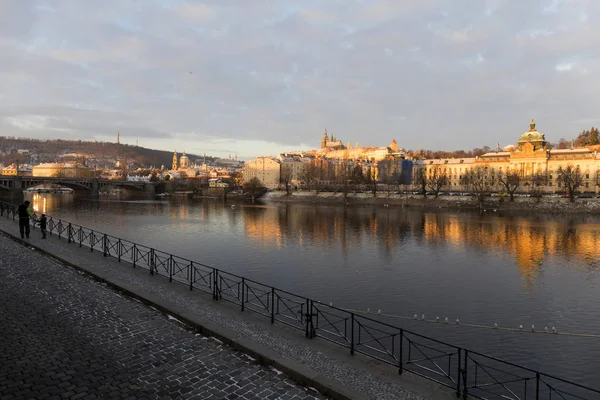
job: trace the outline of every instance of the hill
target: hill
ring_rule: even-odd
[[[96,165],[100,167],[109,167],[117,161],[125,159],[129,165],[136,167],[164,166],[170,168],[172,161],[173,153],[168,151],[152,149],[132,145],[107,142],[58,140],[41,140],[25,138],[17,138],[0,136],[0,162],[6,165],[14,162],[38,164],[44,162],[52,162],[72,160],[80,161],[90,165]],[[191,161],[203,162],[203,156],[187,154]],[[206,162],[213,162],[216,158],[206,156]]]

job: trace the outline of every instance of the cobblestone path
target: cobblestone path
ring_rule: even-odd
[[[300,386],[278,371],[256,364],[247,356],[223,345],[219,341],[186,331],[177,322],[150,308],[119,293],[0,234],[0,399],[128,399],[302,399],[325,398],[314,390]]]

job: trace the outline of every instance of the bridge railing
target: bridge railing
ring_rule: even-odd
[[[135,268],[145,269],[152,275],[160,275],[185,285],[191,290],[199,290],[210,294],[214,300],[227,301],[239,307],[242,311],[255,313],[275,323],[284,324],[300,331],[308,338],[320,338],[345,348],[352,354],[358,353],[390,365],[397,369],[399,374],[409,372],[452,389],[458,397],[485,399],[600,399],[600,389],[588,387],[513,363],[437,340],[414,332],[283,290],[185,258],[49,216],[47,227],[48,233],[93,252],[100,252],[106,257],[112,257]],[[16,205],[0,202],[0,215],[13,219],[17,218]]]

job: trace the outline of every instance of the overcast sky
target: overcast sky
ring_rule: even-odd
[[[509,144],[515,142],[533,117],[548,140],[569,139],[582,129],[600,125],[600,0],[211,0],[0,0],[0,135],[45,138],[115,140],[119,130],[122,142],[148,147],[228,157],[229,152],[247,160],[258,155],[275,155],[278,151],[318,147],[325,127],[343,141],[365,145],[387,145],[394,137],[401,147],[449,150]]]

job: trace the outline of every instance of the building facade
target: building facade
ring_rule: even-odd
[[[37,177],[54,177],[77,178],[88,178],[93,177],[94,172],[91,168],[83,166],[77,163],[43,163],[32,167],[32,176]]]
[[[18,165],[18,168],[16,164],[12,164],[2,168],[2,175],[5,176],[32,176],[32,168],[26,165]],[[17,167],[18,169],[18,174],[17,171]]]
[[[257,178],[266,188],[274,189],[278,187],[280,183],[280,175],[281,165],[280,161],[272,157],[262,156],[254,159],[245,163],[243,170],[244,181],[247,182],[253,178]]]
[[[498,174],[517,173],[522,183],[520,191],[525,193],[529,190],[534,179],[538,185],[541,181],[542,191],[547,192],[563,192],[558,177],[559,170],[569,167],[578,171],[582,177],[582,184],[578,191],[599,193],[600,177],[600,153],[596,150],[584,147],[568,149],[551,149],[543,133],[537,131],[535,121],[531,120],[530,129],[520,136],[516,146],[510,145],[505,147],[502,151],[490,152],[478,157],[457,159],[428,159],[415,161],[414,166],[413,177],[419,177],[418,169],[425,169],[425,175],[429,178],[437,174],[445,174],[448,178],[447,190],[454,191],[467,190],[463,179],[466,173],[475,168],[482,167],[489,176],[498,176]],[[496,190],[502,191],[502,187],[498,184]]]

